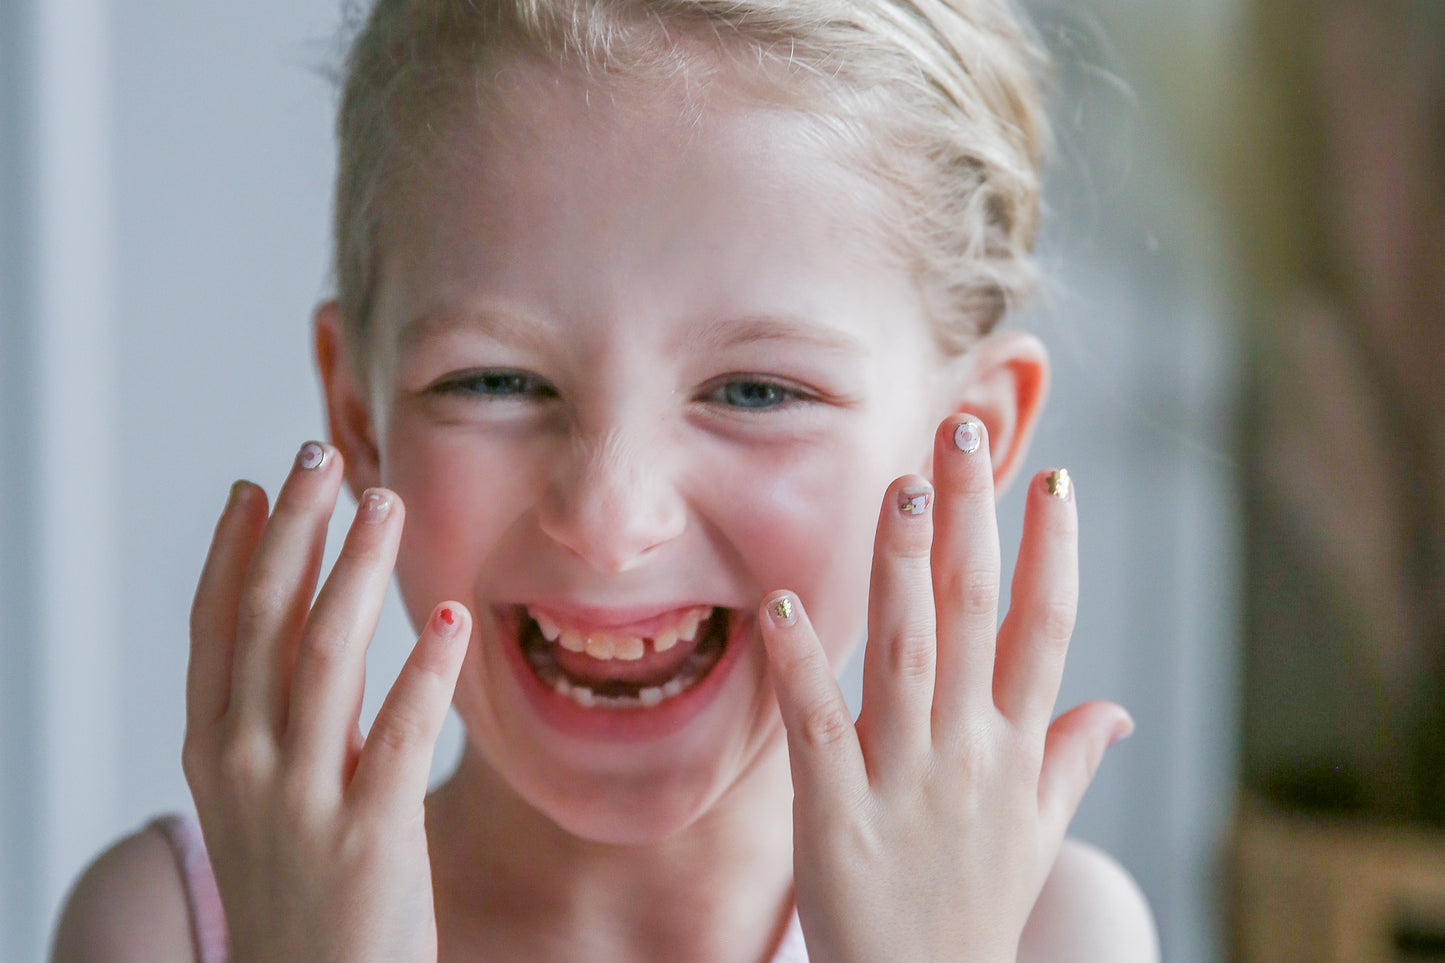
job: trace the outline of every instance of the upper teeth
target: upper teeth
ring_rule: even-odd
[[[635,660],[642,658],[646,651],[646,641],[644,637],[608,633],[600,630],[578,630],[568,627],[563,627],[543,613],[529,611],[545,639],[573,652],[585,652],[594,658],[605,660],[610,659]],[[652,648],[659,652],[669,650],[679,641],[693,641],[700,625],[711,613],[711,607],[701,606],[681,611],[676,624],[659,632],[652,637]]]

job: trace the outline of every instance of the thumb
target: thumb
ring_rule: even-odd
[[[1123,707],[1108,701],[1092,701],[1077,706],[1055,719],[1048,729],[1039,783],[1040,829],[1051,843],[1060,843],[1085,792],[1092,781],[1107,749],[1133,732],[1135,723]]]

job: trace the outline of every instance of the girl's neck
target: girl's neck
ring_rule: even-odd
[[[792,788],[785,749],[780,740],[704,817],[657,846],[598,844],[572,835],[520,799],[476,752],[466,751],[455,775],[428,799],[427,820],[435,884],[442,959],[677,959],[750,962],[768,960],[791,916]]]

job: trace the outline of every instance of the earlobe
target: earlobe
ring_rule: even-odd
[[[1023,332],[1009,331],[996,333],[982,340],[962,356],[947,388],[950,411],[971,414],[984,422],[988,431],[997,492],[1004,490],[1021,468],[1047,394],[1049,379],[1048,352],[1038,338]]]
[[[314,349],[332,443],[341,451],[345,466],[346,482],[354,498],[367,488],[380,485],[379,447],[368,394],[344,332],[341,308],[336,300],[328,300],[317,307],[314,316]]]

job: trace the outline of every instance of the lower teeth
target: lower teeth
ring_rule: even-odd
[[[589,687],[569,683],[567,679],[559,677],[552,684],[554,691],[571,699],[579,705],[589,708],[630,709],[651,708],[687,691],[699,680],[700,676],[677,676],[661,687],[647,687],[640,690],[636,697],[596,695]]]

